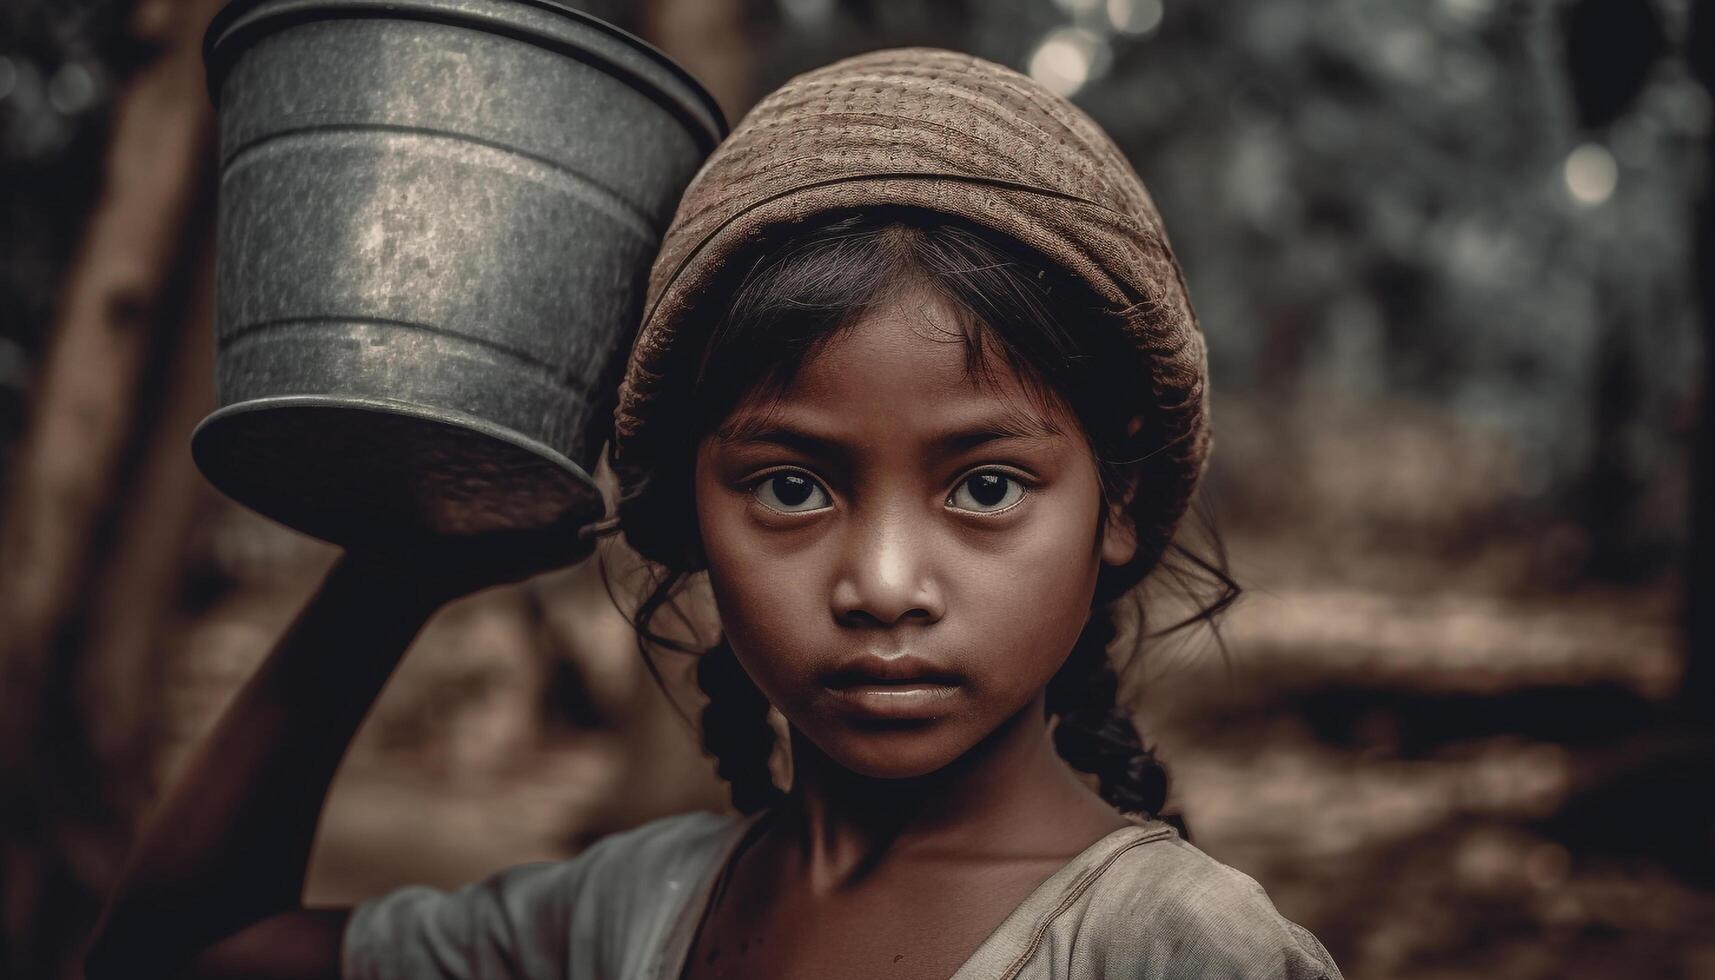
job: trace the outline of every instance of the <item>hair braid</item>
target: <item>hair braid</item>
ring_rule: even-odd
[[[1055,747],[1070,767],[1097,776],[1100,796],[1121,812],[1159,816],[1167,798],[1168,780],[1165,768],[1143,743],[1128,710],[1117,704],[1118,678],[1108,658],[1107,647],[1118,633],[1111,603],[1095,608],[1066,661],[1047,687],[1047,710],[1060,719],[1054,733]]]
[[[709,700],[701,715],[701,733],[705,751],[716,759],[718,775],[729,782],[733,806],[742,813],[750,814],[776,801],[781,795],[773,780],[769,765],[776,734],[768,722],[769,702],[744,670],[724,635],[699,657],[696,674],[699,686]]]

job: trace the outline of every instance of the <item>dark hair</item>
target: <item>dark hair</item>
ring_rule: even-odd
[[[646,666],[661,681],[646,643],[700,655],[696,678],[710,701],[702,716],[701,737],[740,812],[753,812],[779,797],[768,765],[775,738],[767,719],[768,702],[740,665],[724,637],[702,652],[650,630],[650,624],[704,565],[692,496],[695,451],[702,438],[750,393],[779,396],[805,361],[871,309],[914,286],[939,292],[960,322],[969,374],[987,371],[986,345],[994,346],[1040,404],[1063,398],[1082,425],[1097,464],[1104,500],[1117,503],[1132,493],[1127,511],[1139,532],[1136,556],[1125,565],[1100,568],[1090,618],[1045,694],[1057,749],[1069,766],[1097,777],[1100,795],[1122,812],[1160,815],[1167,799],[1167,775],[1118,698],[1121,673],[1108,658],[1122,600],[1134,602],[1137,627],[1129,666],[1149,638],[1212,619],[1238,597],[1216,537],[1214,560],[1173,542],[1182,492],[1156,419],[1147,366],[1116,313],[1082,282],[1014,240],[943,215],[900,208],[837,217],[759,248],[704,308],[717,311],[687,399],[691,410],[649,476],[620,496],[617,519],[631,544],[659,568],[633,620]],[[1162,631],[1147,633],[1139,583],[1160,566],[1193,602],[1195,613]],[[1130,435],[1126,425],[1136,415],[1144,424]],[[1202,602],[1193,595],[1206,585],[1213,596]]]

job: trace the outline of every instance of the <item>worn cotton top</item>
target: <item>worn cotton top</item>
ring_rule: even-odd
[[[341,973],[348,980],[499,980],[678,980],[717,879],[755,819],[698,812],[669,817],[605,838],[573,859],[516,866],[452,892],[411,885],[356,906],[344,936]],[[1338,968],[1312,933],[1280,916],[1256,881],[1200,852],[1164,824],[1151,821],[1123,828],[1094,843],[1039,886],[982,944],[950,980],[1167,980],[1341,980]]]

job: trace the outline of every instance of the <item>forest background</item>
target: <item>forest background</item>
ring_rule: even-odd
[[[1715,3],[1684,0],[612,0],[581,5],[651,40],[699,75],[733,118],[793,73],[872,48],[923,43],[964,50],[1030,72],[1089,111],[1130,155],[1164,212],[1210,342],[1217,437],[1209,495],[1245,597],[1226,619],[1223,647],[1205,632],[1158,646],[1134,684],[1141,727],[1166,757],[1197,844],[1262,881],[1285,914],[1315,930],[1353,978],[1715,976],[1715,719],[1708,358],[1710,74]],[[203,482],[188,456],[189,430],[214,406],[212,325],[213,109],[204,86],[199,41],[219,0],[10,0],[0,12],[0,486],[0,977],[66,978],[143,811],[317,584],[335,552],[238,507]],[[678,810],[725,804],[710,767],[646,674],[591,562],[449,606],[419,639],[358,737],[324,811],[306,900],[348,903],[412,881],[454,886],[516,862],[570,855],[600,835]],[[697,705],[685,660],[661,661],[681,702]]]

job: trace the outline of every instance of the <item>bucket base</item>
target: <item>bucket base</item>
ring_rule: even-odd
[[[338,545],[386,553],[410,553],[430,543],[502,548],[511,553],[562,554],[569,564],[592,549],[578,534],[579,527],[602,518],[605,507],[598,488],[582,467],[553,450],[516,433],[479,420],[404,403],[348,398],[293,396],[245,401],[219,410],[204,419],[192,436],[192,458],[211,483],[233,499],[287,526]]]

